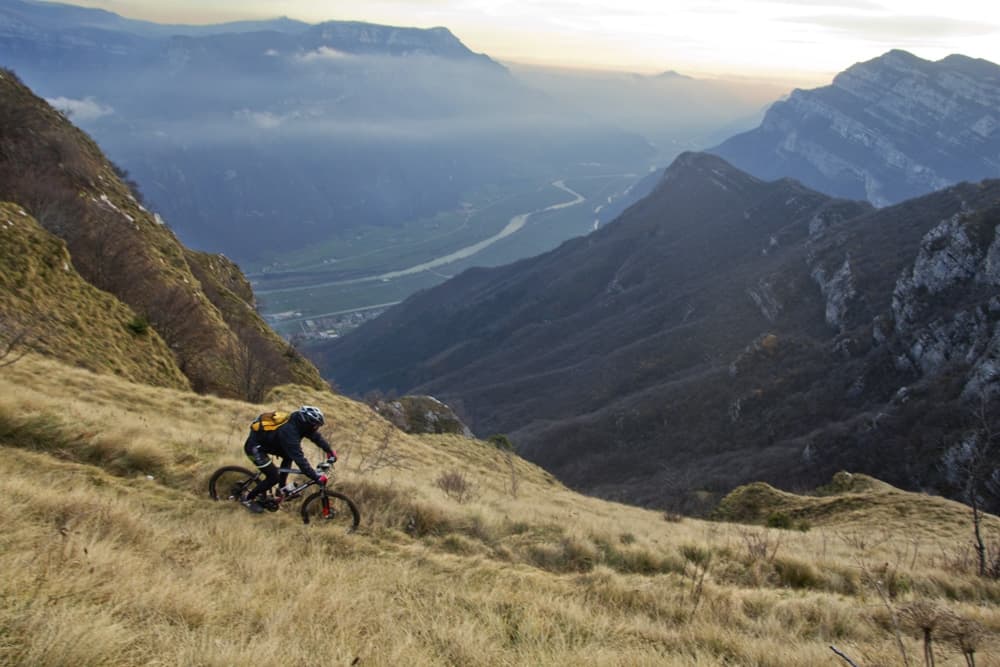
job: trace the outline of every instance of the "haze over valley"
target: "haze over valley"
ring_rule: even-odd
[[[704,147],[720,139],[727,128],[749,129],[785,87],[732,81],[702,81],[679,75],[613,75],[506,66],[470,50],[446,28],[418,30],[349,22],[310,24],[286,19],[214,26],[163,26],[66,6],[15,0],[0,8],[0,57],[37,91],[90,133],[140,188],[145,199],[186,244],[206,251],[226,253],[250,274],[265,314],[285,313],[284,333],[302,331],[301,319],[395,302],[474,265],[497,265],[542,252],[611,219],[602,213],[652,169],[662,168],[681,150]],[[438,265],[434,260],[483,244],[475,256]],[[521,215],[531,217],[517,232],[487,244]],[[575,207],[551,208],[576,198],[552,184],[560,182],[585,199]],[[425,263],[434,267],[418,273],[406,270]]]

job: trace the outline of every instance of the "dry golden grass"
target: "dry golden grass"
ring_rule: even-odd
[[[78,274],[64,242],[43,228],[18,205],[0,202],[0,232],[4,236],[0,248],[0,346],[21,333],[24,348],[98,371],[108,371],[129,379],[162,386],[187,389],[191,385],[177,366],[169,348],[156,332],[150,329],[138,333],[130,330],[128,325],[138,322],[136,312],[110,294],[94,287]]]
[[[982,631],[975,664],[997,666],[1000,585],[962,569],[956,548],[969,542],[968,521],[957,503],[883,488],[848,510],[818,512],[808,533],[687,519],[670,523],[659,513],[579,496],[536,467],[482,443],[453,436],[410,436],[393,430],[358,402],[297,387],[279,387],[266,407],[148,387],[30,357],[0,371],[0,441],[7,471],[1,479],[0,588],[0,664],[37,666],[302,664],[359,665],[770,665],[782,667],[846,664],[828,648],[834,645],[865,667],[903,664],[895,627],[911,665],[923,664],[922,644],[912,624],[936,610],[966,619]],[[207,498],[207,478],[218,465],[243,463],[241,447],[248,421],[265,408],[289,408],[306,401],[321,405],[331,418],[326,433],[342,455],[336,484],[360,502],[363,526],[353,535],[302,525],[293,511],[256,516]],[[473,499],[458,504],[434,484],[444,470],[460,472],[474,487]],[[965,665],[965,659],[942,635],[935,647],[938,666]],[[989,538],[1000,539],[1000,524],[989,517]]]

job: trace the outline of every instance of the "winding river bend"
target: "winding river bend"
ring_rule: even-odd
[[[260,295],[291,292],[300,290],[377,281],[386,281],[431,270],[474,255],[500,240],[510,236],[523,228],[532,215],[572,207],[585,201],[585,197],[566,186],[563,180],[552,182],[553,186],[566,192],[574,197],[572,200],[514,216],[500,232],[488,238],[444,256],[404,269],[365,277],[284,288],[256,291]]]

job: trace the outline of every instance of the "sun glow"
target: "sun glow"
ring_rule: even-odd
[[[126,16],[163,22],[206,23],[230,20],[271,18],[281,15],[312,23],[333,20],[354,20],[413,27],[447,26],[470,48],[499,60],[576,67],[654,72],[669,69],[703,75],[784,76],[821,81],[855,63],[900,47],[932,61],[955,52],[1000,62],[1000,7],[975,0],[956,0],[943,6],[940,2],[888,0],[676,0],[655,3],[638,0],[532,0],[499,3],[494,0],[366,0],[365,4],[311,0],[215,0],[211,2],[188,0],[81,0],[80,4],[108,9]]]

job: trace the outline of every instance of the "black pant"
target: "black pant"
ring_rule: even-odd
[[[287,480],[287,473],[280,473],[268,453],[251,433],[244,446],[244,450],[247,456],[265,477],[259,481],[247,495],[247,500],[253,500],[259,495],[263,494],[277,484],[284,485]],[[288,468],[290,460],[282,458],[281,468]]]

